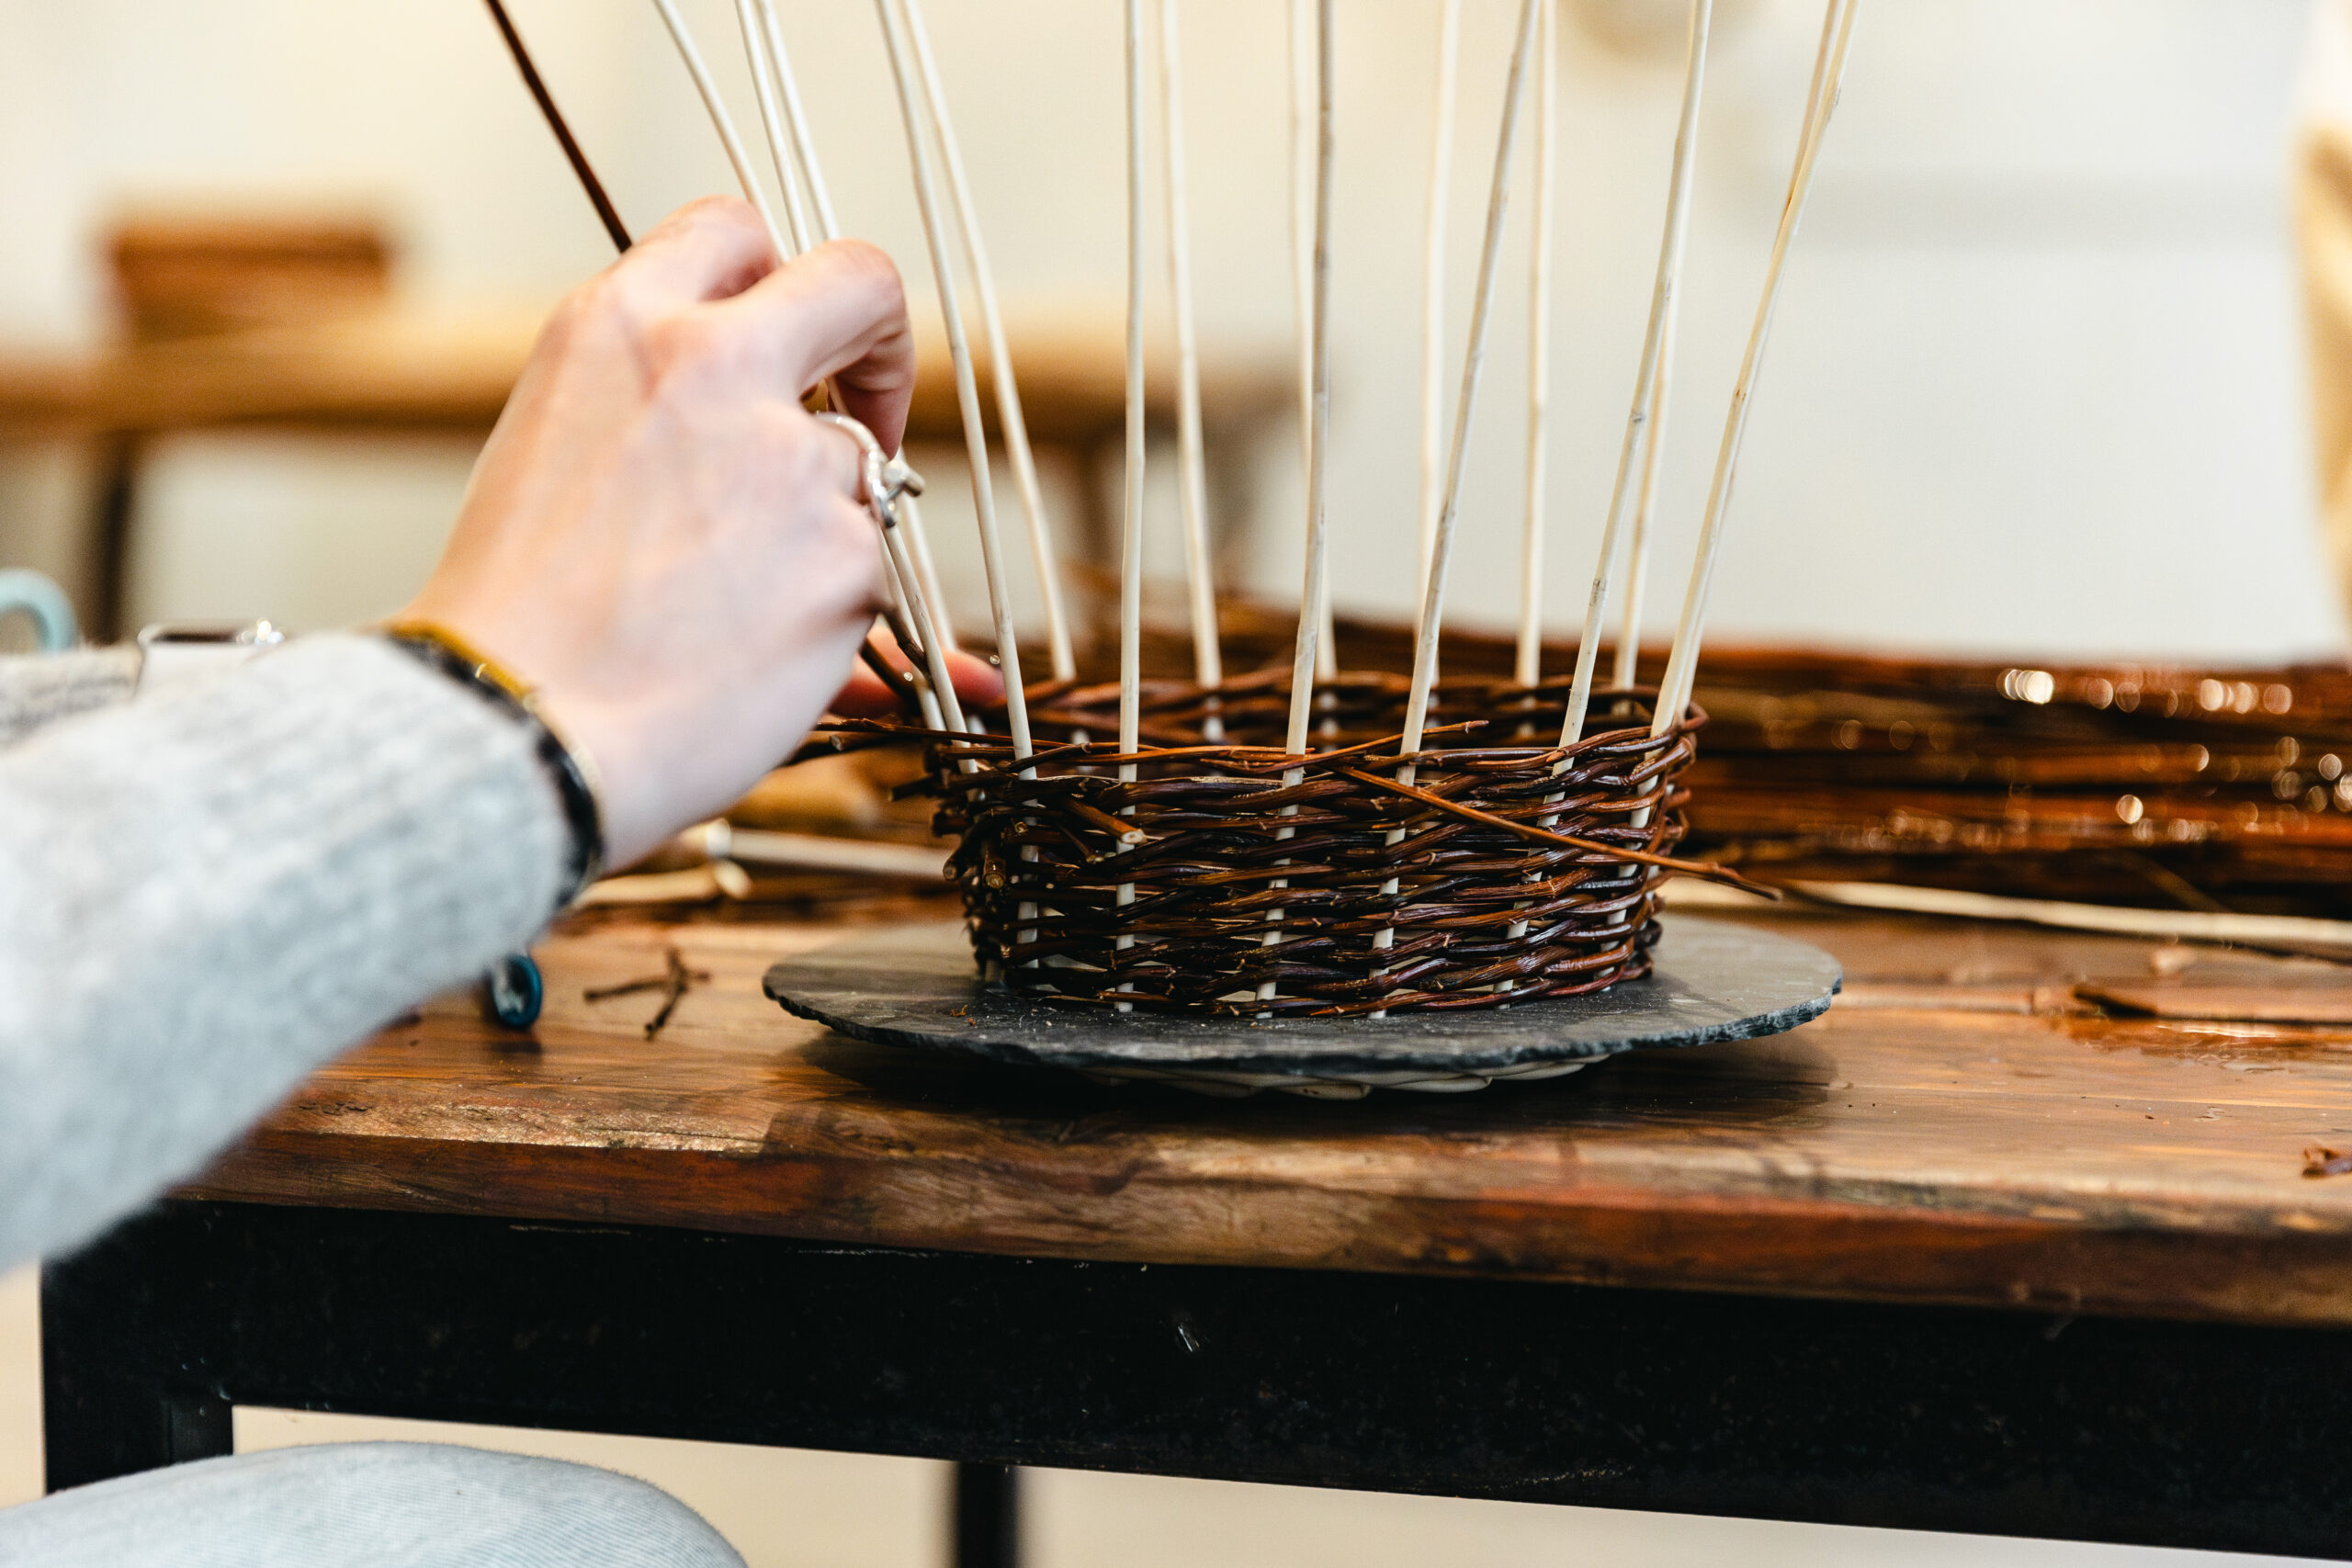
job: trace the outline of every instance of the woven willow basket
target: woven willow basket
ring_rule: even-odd
[[[1318,689],[1317,750],[1302,761],[1281,751],[1287,682],[1274,671],[1208,692],[1186,683],[1146,685],[1140,750],[1124,759],[1102,736],[1117,732],[1116,688],[1037,688],[1031,699],[1036,754],[1021,771],[1005,741],[928,733],[928,773],[906,791],[936,796],[935,829],[961,840],[950,862],[979,964],[1014,993],[1078,1004],[1225,1015],[1334,1017],[1400,1010],[1488,1008],[1592,991],[1649,973],[1657,882],[1671,869],[1705,870],[1669,859],[1685,829],[1678,777],[1693,757],[1698,709],[1663,739],[1648,735],[1653,690],[1598,694],[1591,736],[1565,751],[1529,739],[1558,725],[1566,683],[1529,688],[1475,681],[1440,684],[1421,753],[1408,760],[1397,752],[1406,692],[1401,677],[1351,674]]]

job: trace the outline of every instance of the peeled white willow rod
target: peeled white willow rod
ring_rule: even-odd
[[[774,0],[757,0],[768,49],[793,147],[806,181],[817,243],[839,238],[840,230],[817,156],[796,76],[792,68]]]
[[[1524,95],[1526,71],[1540,15],[1540,0],[1523,0],[1503,105],[1482,247],[1443,493],[1417,630],[1413,667],[1400,750],[1408,757],[1420,750],[1435,674],[1444,595],[1455,531],[1467,445],[1479,388],[1508,203],[1510,170]],[[1393,927],[1375,932],[1373,946],[1382,950],[1394,944]],[[1399,783],[1413,784],[1418,769],[1409,761],[1398,771]],[[1407,829],[1397,829],[1386,835],[1388,844],[1402,842]],[[1382,889],[1392,896],[1401,885],[1391,877]],[[1371,1016],[1385,1018],[1385,1008]]]
[[[944,585],[935,563],[919,507],[911,494],[899,499],[899,528],[905,536],[922,591],[936,607],[936,634],[945,649],[956,651],[961,647],[947,613]]]
[[[1678,287],[1669,294],[1661,323],[1657,362],[1647,414],[1640,488],[1633,515],[1623,581],[1624,614],[1612,671],[1612,684],[1625,690],[1636,683],[1657,504],[1670,403],[1670,389],[1678,339],[1680,292]],[[1813,97],[1818,94],[1818,62],[1815,84],[1807,101],[1806,120],[1811,120]]]
[[[1525,76],[1540,11],[1540,0],[1523,0],[1504,101],[1471,321],[1454,419],[1445,488],[1416,638],[1414,666],[1405,720],[1402,750],[1408,755],[1420,750],[1433,682],[1446,584],[1456,528],[1468,439],[1480,382],[1508,202],[1510,169],[1524,96]],[[1410,783],[1409,766],[1399,777]]]
[[[1544,0],[1538,36],[1539,78],[1531,197],[1528,404],[1525,492],[1515,680],[1522,686],[1532,686],[1541,677],[1543,579],[1545,549],[1546,474],[1550,358],[1552,235],[1558,79],[1555,57],[1557,0]]]
[[[1018,646],[997,525],[986,435],[968,341],[965,333],[953,268],[947,252],[929,152],[899,17],[891,0],[876,0],[906,133],[916,195],[939,297],[954,370],[999,658],[1002,668],[1009,731],[1016,759],[1030,756],[1033,747]]]
[[[764,38],[763,62],[755,51],[755,69],[763,62],[772,73],[775,91],[784,107],[783,130],[799,175],[797,183],[783,150],[775,151],[796,225],[796,236],[808,245],[828,243],[839,237],[839,229],[808,123],[773,0],[757,0],[761,30]],[[945,610],[945,599],[919,508],[910,494],[899,502],[900,525],[924,591],[938,612],[933,633],[946,651],[961,647]],[[768,118],[772,143],[777,134],[771,106],[763,93],[762,108]],[[810,210],[801,213],[799,186],[805,183]]]
[[[1669,310],[1661,339],[1659,373],[1654,383],[1648,415],[1651,434],[1645,445],[1639,496],[1634,513],[1623,581],[1624,615],[1612,672],[1613,685],[1630,689],[1636,678],[1655,512],[1668,402],[1669,373],[1675,349],[1678,310]]]
[[[1833,36],[1838,27],[1839,15],[1836,0],[1830,0],[1811,75],[1802,124],[1808,131],[1815,126],[1820,115],[1824,87],[1835,52]],[[1801,132],[1800,156],[1803,144]]]
[[[767,145],[785,199],[785,212],[795,255],[808,250],[815,243],[809,219],[801,197],[799,176],[774,85],[775,76],[768,48],[753,0],[736,0],[737,17]]]
[[[707,111],[745,197],[756,209],[779,257],[791,254],[774,211],[707,66],[673,0],[653,0]]]
[[[1212,691],[1222,684],[1222,667],[1208,524],[1197,338],[1191,262],[1186,166],[1183,148],[1182,83],[1176,0],[1159,0],[1160,30],[1159,60],[1164,240],[1178,352],[1180,486],[1196,682]],[[1204,728],[1204,739],[1222,739],[1222,725],[1212,705]]]
[[[1559,745],[1571,746],[1582,738],[1594,680],[1611,576],[1633,480],[1650,431],[1654,388],[1660,371],[1668,312],[1675,308],[1687,234],[1713,0],[1692,0],[1685,86],[1673,155],[1666,222],[1645,343],[1580,638],[1569,698],[1564,715]]]
[[[1122,753],[1134,754],[1139,743],[1141,600],[1147,439],[1145,312],[1146,302],[1145,90],[1143,77],[1143,0],[1125,0],[1127,289],[1125,302],[1124,487],[1122,510],[1118,741]],[[1131,781],[1136,774],[1133,763],[1122,767],[1121,778]]]
[[[1046,625],[1049,664],[1056,681],[1074,680],[1076,671],[1061,565],[1046,511],[1001,310],[995,281],[920,0],[904,0],[909,30],[932,125],[938,141],[989,355],[991,377],[1002,439],[1023,509]]]
[[[1625,579],[1625,615],[1613,672],[1614,683],[1622,688],[1632,687],[1636,678],[1641,626],[1645,607],[1656,494],[1666,424],[1679,299],[1670,302],[1663,325],[1658,371],[1653,391],[1640,496],[1634,515]],[[1825,26],[1823,46],[1818,50],[1807,97],[1803,124],[1812,126],[1816,116],[1828,57],[1828,28]]]
[[[946,658],[946,646],[938,635],[939,618],[933,615],[931,603],[909,554],[902,526],[885,530],[886,552],[889,567],[889,584],[923,649],[932,692],[944,728],[962,732],[970,728],[962,710]]]
[[[1143,0],[1125,0],[1127,265],[1125,462],[1121,563],[1118,742],[1122,754],[1134,755],[1139,745],[1141,583],[1143,563],[1146,441],[1145,405],[1145,111]],[[1125,908],[1136,900],[1135,884],[1122,882],[1115,890],[1115,905]],[[1136,779],[1136,765],[1129,761],[1118,769],[1122,783]],[[1135,939],[1124,934],[1115,939],[1114,950],[1131,949]],[[1132,1011],[1132,1003],[1119,1002],[1118,1011]]]
[[[754,203],[780,258],[796,254],[808,244],[808,218],[799,209],[792,159],[780,136],[780,126],[766,72],[772,62],[783,71],[772,11],[756,29],[747,0],[738,0],[738,15],[773,158],[787,199],[791,244],[778,230],[774,211],[751,168],[749,157],[701,54],[673,0],[654,0],[695,84],[745,194]],[[932,628],[920,633],[928,648],[937,648],[943,654],[957,646],[944,614],[944,602],[919,516],[909,499],[899,528],[914,555],[909,570],[920,570],[931,602],[943,607]],[[815,162],[803,135],[796,135],[791,151],[815,181]],[[954,709],[956,700],[950,688],[944,700]],[[953,728],[965,728],[959,710]],[[830,208],[821,220],[831,228]],[[1019,706],[1018,695],[1008,699]]]
[[[1329,641],[1323,622],[1329,610],[1326,534],[1329,408],[1329,266],[1332,217],[1334,0],[1317,0],[1315,30],[1316,92],[1313,237],[1308,311],[1307,500],[1305,584],[1297,624],[1284,748],[1293,756],[1306,753],[1320,649],[1328,658]],[[1269,910],[1263,946],[1279,945],[1286,909]],[[1290,769],[1283,774],[1285,788],[1303,782],[1304,769]],[[1258,987],[1261,1000],[1275,996],[1277,984],[1267,980]],[[1295,828],[1279,829],[1278,840],[1294,837]],[[1271,882],[1270,886],[1287,887],[1286,877]],[[1283,816],[1296,816],[1295,807],[1284,808]]]
[[[1651,733],[1657,738],[1670,731],[1690,700],[1710,591],[1724,536],[1724,527],[1756,381],[1777,305],[1789,249],[1801,222],[1826,131],[1838,104],[1860,0],[1830,0],[1826,11],[1822,51],[1826,69],[1817,68],[1811,116],[1804,129],[1767,273],[1766,282],[1735,389],[1703,519],[1698,553],[1660,692]]]
[[[757,0],[758,39],[752,33],[752,0],[737,0],[755,83],[759,86],[763,121],[786,198],[796,244],[804,249],[838,238],[838,228],[800,104],[773,0]],[[944,606],[946,602],[919,508],[911,494],[899,501],[899,525],[922,587],[936,612],[933,634],[946,652],[961,647]],[[803,210],[801,190],[804,182],[810,199],[808,210]],[[784,108],[780,123],[776,107],[779,98]]]
[[[1294,297],[1296,329],[1298,422],[1303,490],[1310,490],[1316,458],[1314,324],[1316,204],[1317,183],[1317,32],[1314,0],[1293,0],[1290,8],[1292,200],[1291,204]],[[1328,581],[1311,607],[1317,622],[1317,677],[1328,681],[1337,674],[1336,642]]]
[[[1305,583],[1295,637],[1285,740],[1286,752],[1299,754],[1306,752],[1322,629],[1316,611],[1327,590],[1327,486],[1329,416],[1329,325],[1331,210],[1332,112],[1331,45],[1333,0],[1318,0],[1317,39],[1317,61],[1316,175],[1309,322],[1309,455]]]
[[[1430,157],[1425,206],[1419,465],[1415,588],[1417,596],[1425,594],[1442,504],[1445,455],[1443,344],[1446,299],[1447,220],[1456,112],[1461,0],[1442,0],[1440,15]]]
[[[1545,542],[1547,408],[1550,379],[1551,258],[1553,190],[1558,85],[1556,50],[1557,0],[1544,0],[1537,35],[1539,68],[1535,147],[1531,174],[1528,414],[1524,523],[1521,546],[1520,615],[1514,676],[1521,687],[1532,687],[1540,678],[1542,645],[1542,588]],[[1525,936],[1530,923],[1522,919],[1510,922],[1507,934],[1514,941]],[[1507,992],[1518,988],[1508,979],[1495,988]],[[1532,730],[1532,720],[1522,720],[1521,735]]]

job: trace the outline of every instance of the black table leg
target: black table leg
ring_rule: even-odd
[[[88,585],[85,604],[86,634],[92,642],[102,644],[119,641],[133,629],[127,625],[127,599],[132,530],[136,518],[138,483],[144,455],[144,441],[138,432],[109,432],[96,443],[88,525]]]
[[[57,1298],[54,1272],[44,1268],[42,1279],[42,1359],[46,1489],[51,1492],[158,1466],[229,1454],[233,1447],[230,1403],[198,1388],[175,1386],[148,1370],[153,1363],[105,1342],[115,1324],[75,1310]]]
[[[1019,1471],[1016,1467],[965,1462],[956,1466],[954,1517],[954,1568],[1017,1568],[1020,1562],[1019,1524]]]

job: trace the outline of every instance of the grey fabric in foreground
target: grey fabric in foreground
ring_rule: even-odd
[[[537,932],[557,897],[567,829],[524,727],[372,637],[335,634],[304,638],[235,670],[104,711],[62,719],[0,749],[0,1267],[75,1244],[198,1168],[318,1065],[417,1000],[467,979]],[[99,655],[0,660],[0,716],[54,715],[129,693],[128,665]]]
[[[441,1445],[370,1443],[288,1449],[179,1465],[75,1489],[0,1512],[0,1568],[742,1568],[741,1557],[692,1509],[648,1483],[605,1471],[548,1460]]]

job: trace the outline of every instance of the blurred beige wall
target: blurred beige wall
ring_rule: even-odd
[[[1723,633],[1972,648],[2271,656],[2337,647],[2344,634],[2312,545],[2298,325],[2284,220],[2285,128],[2302,24],[2301,0],[1881,0],[1863,17],[1853,74],[1794,265],[1757,412],[1717,604]],[[605,261],[605,243],[472,0],[0,2],[0,342],[88,342],[101,325],[91,238],[124,201],[323,202],[387,211],[407,239],[403,285],[424,301],[544,300]],[[1339,597],[1364,609],[1403,606],[1415,479],[1416,293],[1434,0],[1351,0],[1340,7],[1334,512]],[[1555,623],[1579,609],[1639,342],[1677,85],[1678,0],[1567,0],[1550,599]],[[134,592],[142,614],[262,613],[312,625],[396,604],[431,555],[466,463],[463,451],[410,452],[401,479],[363,453],[289,460],[232,442],[167,463],[151,495]],[[933,21],[999,269],[1016,304],[1106,309],[1122,288],[1117,7],[1099,0],[933,0]],[[1707,115],[1654,623],[1678,592],[1789,152],[1817,13],[1794,0],[1726,4]],[[1283,10],[1276,0],[1184,0],[1203,325],[1213,342],[1280,351],[1288,337]],[[633,223],[727,182],[725,167],[650,7],[630,0],[514,0],[515,14]],[[922,257],[871,10],[845,0],[784,3],[847,227],[885,243],[919,280]],[[1509,264],[1456,580],[1459,615],[1497,624],[1512,611],[1523,309],[1519,263]],[[1470,0],[1454,218],[1453,317],[1461,332],[1511,7]],[[1262,592],[1295,594],[1297,486],[1289,433],[1270,430],[1258,463],[1264,522],[1247,577]],[[0,558],[42,562],[62,536],[45,473],[0,475]],[[952,459],[925,457],[944,471],[934,511],[958,560],[971,554]],[[686,0],[714,53],[727,53],[731,7]]]

